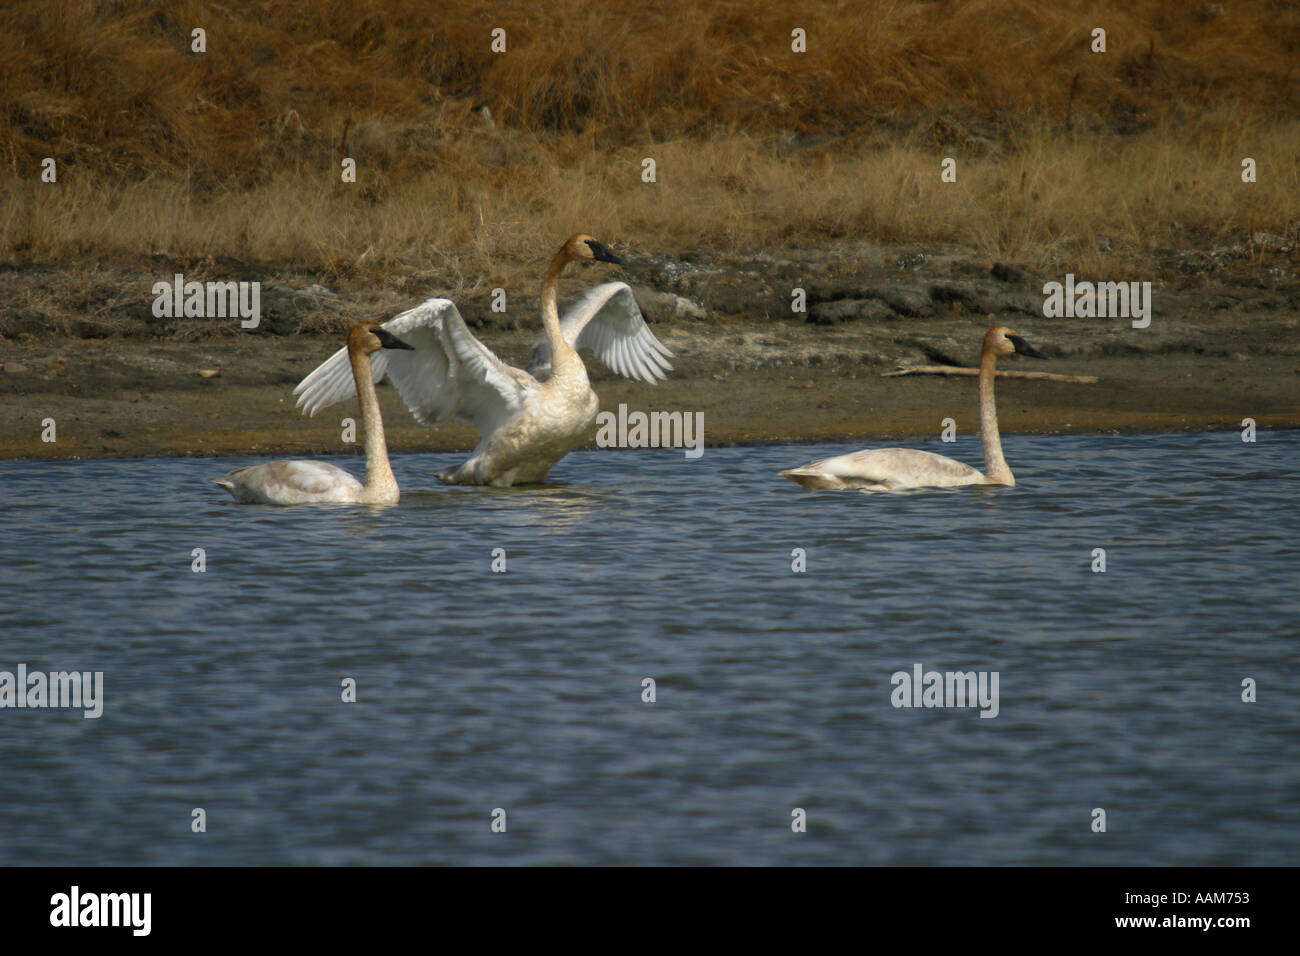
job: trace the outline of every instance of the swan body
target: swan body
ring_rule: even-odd
[[[799,468],[779,473],[810,489],[889,491],[920,487],[950,487],[985,483],[985,476],[975,468],[947,457],[915,449],[887,448],[862,451],[812,462]]]
[[[560,320],[556,302],[559,275],[569,262],[589,260],[619,262],[603,245],[582,233],[568,239],[551,262],[542,290],[542,318],[546,340],[535,349],[527,372],[506,364],[471,333],[451,299],[434,298],[385,322],[381,327],[411,344],[413,351],[375,355],[373,362],[375,380],[387,378],[395,385],[416,420],[429,427],[452,418],[475,426],[483,437],[466,462],[436,475],[444,483],[501,486],[541,482],[561,457],[586,442],[600,406],[576,349],[589,348],[619,375],[653,384],[665,377],[671,355],[647,327],[630,288],[623,282],[606,283],[591,290]],[[353,386],[346,373],[346,357],[341,350],[308,375],[295,389],[298,406],[311,415],[350,396]]]
[[[1015,332],[1005,327],[996,327],[985,335],[981,355],[979,386],[980,434],[985,458],[985,472],[945,456],[913,449],[893,448],[861,451],[812,462],[779,474],[810,489],[897,492],[911,489],[984,485],[1015,486],[1015,479],[1003,455],[997,421],[993,387],[998,355],[1020,354],[1038,358],[1045,358]]]
[[[357,503],[394,504],[399,500],[399,488],[390,466],[372,369],[373,355],[382,349],[413,350],[411,346],[378,325],[366,322],[351,329],[344,352],[362,410],[368,480],[364,484],[350,473],[332,464],[310,460],[277,461],[235,470],[212,481],[230,492],[237,502],[280,505]]]
[[[236,470],[213,482],[228,490],[238,503],[254,503],[284,505],[311,503],[348,503],[358,501],[364,490],[365,485],[350,473],[332,464],[311,460],[277,461]]]

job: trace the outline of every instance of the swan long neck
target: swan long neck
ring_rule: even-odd
[[[366,491],[371,494],[389,492],[397,488],[395,477],[390,465],[381,414],[374,381],[370,356],[350,347],[349,356],[362,413],[366,462]]]
[[[563,336],[558,313],[558,280],[569,259],[565,249],[561,249],[553,258],[548,269],[542,288],[541,301],[542,320],[547,340],[550,347],[552,375],[556,375],[562,366],[567,365],[576,354]]]
[[[984,456],[986,481],[991,484],[1014,486],[1015,480],[1003,454],[1000,438],[994,395],[994,386],[997,356],[987,341],[982,351],[978,390],[979,402],[980,435]]]

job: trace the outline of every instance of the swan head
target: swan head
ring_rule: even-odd
[[[1020,334],[1005,326],[999,326],[989,331],[986,335],[983,350],[992,352],[996,355],[1002,356],[1018,354],[1040,359],[1047,358],[1027,342]]]
[[[348,351],[369,355],[382,349],[397,349],[414,350],[414,347],[397,338],[377,323],[360,323],[350,329],[348,336]]]
[[[568,261],[577,261],[590,260],[606,262],[622,265],[622,261],[601,243],[589,235],[579,233],[570,237],[565,243],[561,250]]]

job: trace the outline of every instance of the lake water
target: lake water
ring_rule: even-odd
[[[835,445],[710,449],[693,461],[676,451],[577,452],[563,459],[545,488],[502,490],[441,487],[432,474],[463,455],[402,455],[393,460],[405,497],[396,508],[239,506],[206,479],[256,459],[0,462],[0,669],[103,671],[103,716],[65,709],[0,709],[0,864],[1294,864],[1300,861],[1300,587],[1300,431],[1261,431],[1254,445],[1232,432],[1160,436],[1006,437],[1018,488],[887,495],[804,491],[775,472],[850,447]],[[894,708],[892,674],[922,670],[998,672],[998,708]],[[917,445],[979,464],[978,441]],[[1244,679],[1257,681],[1258,702],[1242,703]],[[193,808],[206,811],[206,833],[191,832]],[[1105,809],[1106,833],[1092,833],[1093,808]],[[807,832],[792,832],[793,809],[806,810]],[[342,702],[344,678],[356,679],[356,703]],[[1093,573],[1094,548],[1106,549],[1106,573]],[[494,809],[505,810],[506,833],[491,832]],[[806,550],[806,572],[791,571],[795,548]],[[642,702],[644,678],[654,678],[656,702]],[[505,549],[506,573],[491,571],[496,548]],[[360,458],[332,459],[361,472]]]

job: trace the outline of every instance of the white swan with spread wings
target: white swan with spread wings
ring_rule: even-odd
[[[621,262],[608,249],[587,234],[576,234],[566,241],[552,260],[543,285],[541,307],[546,339],[534,352],[528,372],[506,364],[471,333],[451,299],[434,298],[382,324],[384,329],[413,346],[413,352],[381,352],[372,358],[375,381],[388,376],[419,423],[432,426],[452,418],[475,426],[483,438],[464,464],[437,474],[444,483],[498,486],[541,482],[560,457],[586,441],[600,407],[577,349],[589,348],[616,373],[651,385],[664,378],[672,354],[650,331],[627,284],[608,282],[589,291],[560,321],[557,305],[558,279],[566,264],[577,261]],[[311,415],[355,394],[345,351],[338,352],[306,377],[295,389],[298,406]]]

